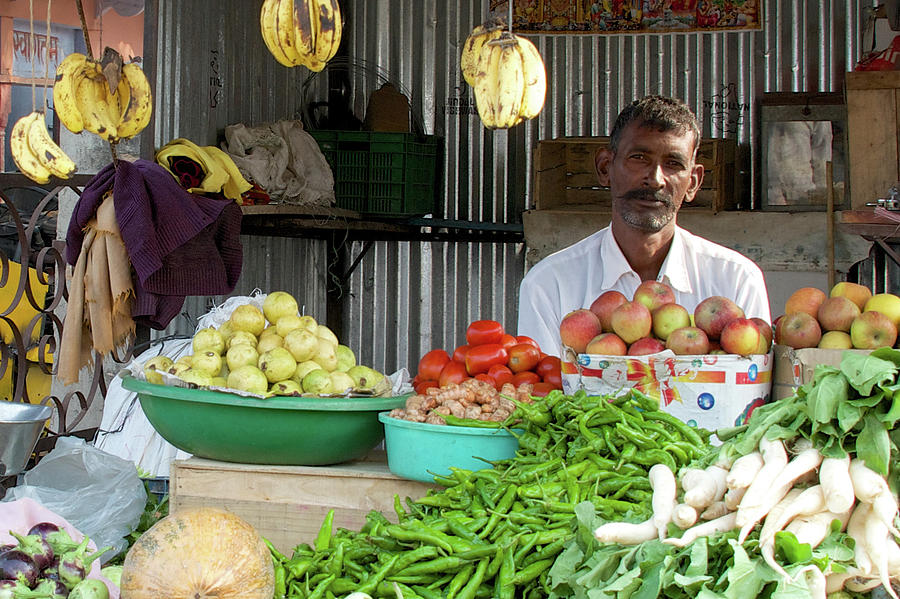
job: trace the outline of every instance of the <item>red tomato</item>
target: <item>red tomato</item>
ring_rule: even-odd
[[[495,383],[492,377],[491,377],[486,373],[480,373],[472,377],[486,383],[494,387]]]
[[[465,363],[465,357],[469,349],[469,345],[461,345],[455,349],[452,356],[452,360],[455,361]]]
[[[562,389],[561,373],[558,369],[556,372],[552,372],[543,377],[542,381],[553,385],[557,389]]]
[[[466,366],[464,363],[451,360],[443,368],[438,379],[438,383],[442,387],[450,383],[454,383],[458,384],[470,377],[466,370]]]
[[[516,345],[518,342],[514,336],[505,333],[502,337],[500,342],[507,351],[514,345]]]
[[[533,339],[527,336],[522,335],[516,337],[518,343],[527,343],[532,345],[540,351],[542,351],[538,343]]]
[[[480,320],[471,322],[466,331],[466,340],[469,345],[496,344],[501,343],[504,332],[502,325],[499,322],[491,320]]]
[[[490,367],[496,364],[506,364],[508,357],[508,352],[498,343],[492,343],[490,344],[478,345],[472,346],[466,354],[465,363],[466,369],[471,376],[480,373],[486,373]]]
[[[418,364],[418,371],[417,375],[422,379],[433,380],[437,380],[446,363],[450,361],[450,357],[446,351],[442,349],[436,349],[428,352],[421,358]]]
[[[508,366],[513,373],[517,373],[534,369],[537,365],[540,359],[540,351],[532,345],[527,343],[519,343],[509,349],[509,359]]]
[[[543,379],[550,373],[555,373],[559,374],[561,371],[561,359],[555,356],[546,356],[539,361],[534,371]]]
[[[417,383],[413,385],[414,389],[417,394],[424,394],[427,389],[433,387],[438,387],[440,386],[437,380],[422,380]]]
[[[504,384],[512,381],[513,373],[508,366],[500,364],[492,365],[486,373],[492,378],[494,382],[494,386],[499,390],[502,386]]]
[[[534,383],[531,395],[537,397],[544,397],[550,392],[556,389],[553,385],[545,382],[538,382]]]
[[[512,383],[517,387],[524,383],[536,383],[541,382],[540,378],[537,374],[532,371],[525,371],[517,373],[513,376]]]

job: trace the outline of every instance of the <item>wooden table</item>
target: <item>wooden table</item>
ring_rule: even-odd
[[[858,235],[874,243],[900,267],[900,255],[888,244],[892,242],[900,242],[900,211],[884,212],[873,210],[847,210],[840,213],[840,220],[836,225],[844,232]]]

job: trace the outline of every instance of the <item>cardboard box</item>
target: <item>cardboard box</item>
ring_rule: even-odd
[[[334,526],[357,531],[364,525],[366,513],[376,509],[395,522],[394,496],[417,498],[436,486],[400,478],[389,472],[384,451],[374,451],[366,459],[332,466],[270,466],[229,463],[197,458],[173,461],[170,473],[170,502],[172,510],[196,507],[216,507],[225,509],[243,518],[281,551],[289,553],[299,543],[312,543],[329,509],[335,508]]]
[[[581,389],[592,395],[619,394],[633,387],[659,400],[661,408],[689,424],[712,430],[743,424],[754,408],[770,400],[771,392],[773,358],[771,353],[746,357],[728,354],[720,355],[676,355],[670,351],[644,356],[630,357],[580,354],[575,357],[570,350],[563,353],[562,374],[564,391],[569,394]]]
[[[846,350],[856,353],[870,353],[872,350],[849,350],[812,348],[796,349],[788,346],[775,344],[773,348],[774,358],[774,367],[772,394],[773,400],[781,399],[793,395],[796,388],[812,380],[816,365],[822,364],[838,367]]]

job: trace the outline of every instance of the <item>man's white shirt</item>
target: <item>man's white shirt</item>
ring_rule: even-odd
[[[517,334],[530,336],[537,341],[545,353],[560,356],[559,325],[563,317],[573,310],[589,307],[600,294],[608,290],[618,290],[630,300],[641,281],[639,275],[632,270],[608,226],[588,237],[543,259],[528,271],[520,286]],[[728,297],[744,310],[746,317],[759,317],[770,323],[770,311],[763,273],[754,262],[737,252],[697,236],[676,226],[671,246],[657,278],[673,288],[677,302],[692,313],[699,302],[710,296]]]

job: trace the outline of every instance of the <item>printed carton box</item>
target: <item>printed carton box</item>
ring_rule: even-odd
[[[774,355],[772,396],[774,400],[781,399],[791,396],[798,387],[812,380],[815,368],[819,364],[834,366],[839,366],[844,353],[848,351],[856,353],[870,353],[871,350],[849,350],[812,348],[796,349],[788,346],[776,344],[772,347]]]
[[[644,356],[632,357],[577,354],[564,348],[562,364],[563,388],[567,394],[581,389],[591,395],[620,394],[633,387],[658,400],[663,409],[687,423],[711,430],[743,424],[754,408],[769,401],[771,396],[773,357],[771,353],[746,357],[728,354],[694,355],[676,355],[670,351]]]

